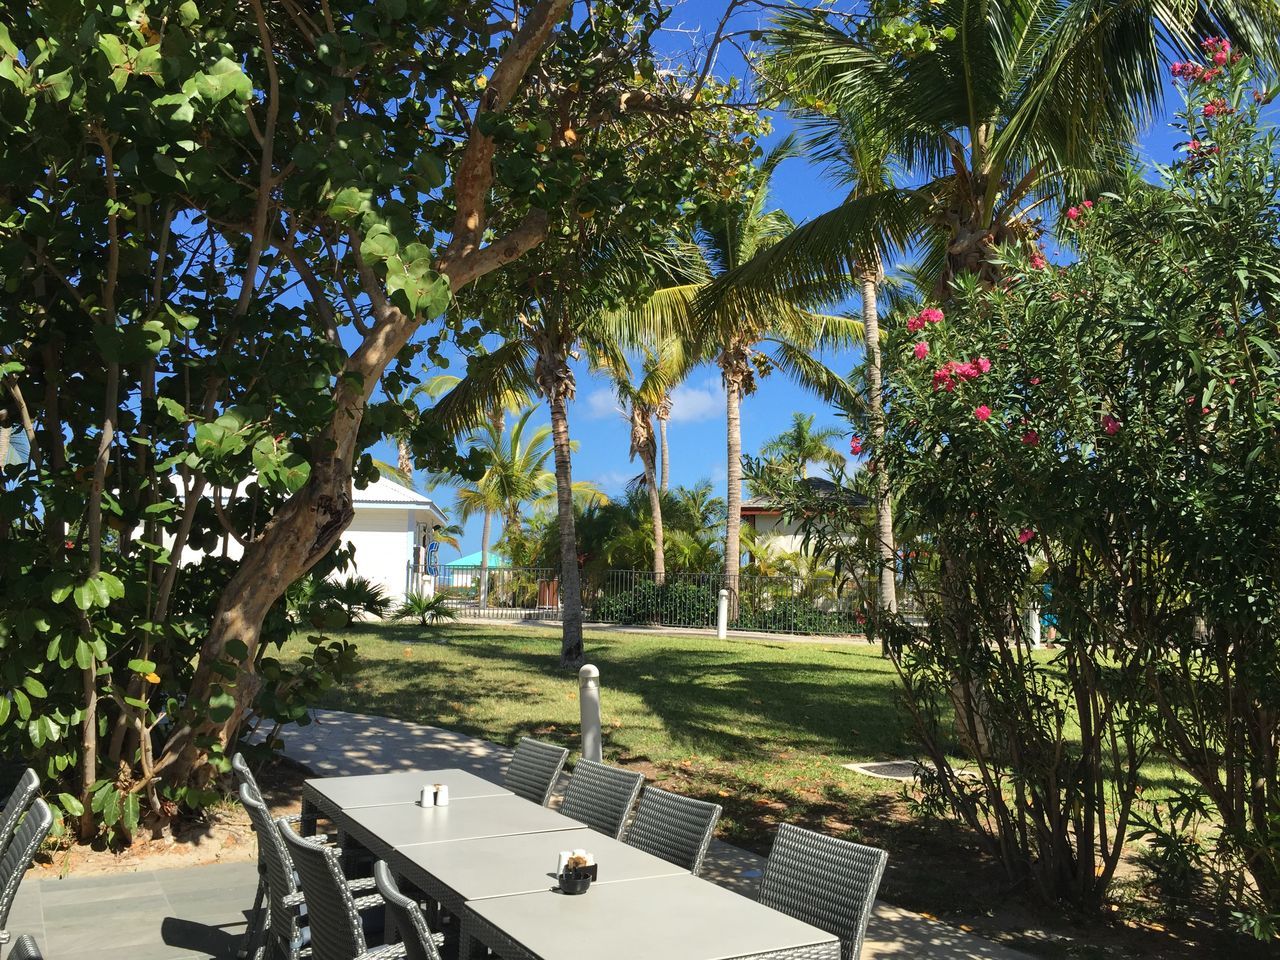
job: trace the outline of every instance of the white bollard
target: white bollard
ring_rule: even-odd
[[[727,633],[729,602],[729,593],[728,589],[721,589],[719,593],[717,607],[717,638],[723,640],[727,638]]]
[[[586,664],[579,671],[580,714],[581,722],[581,752],[583,758],[602,763],[602,746],[599,671],[594,665]]]
[[[1041,626],[1040,611],[1038,605],[1032,603],[1027,610],[1027,634],[1030,645],[1033,649],[1039,649],[1041,646]]]

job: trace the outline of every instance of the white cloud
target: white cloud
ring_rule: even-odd
[[[620,409],[616,396],[613,391],[606,389],[596,389],[582,397],[585,416],[590,419],[602,419],[619,416]]]
[[[671,422],[694,422],[711,419],[724,413],[725,405],[725,395],[720,377],[712,375],[705,378],[697,385],[686,383],[676,388],[672,395]]]

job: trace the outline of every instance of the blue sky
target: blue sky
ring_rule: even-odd
[[[672,484],[687,484],[709,478],[723,496],[726,472],[724,397],[716,367],[704,366],[695,371],[686,384],[676,391],[669,434]],[[628,429],[606,380],[592,375],[582,363],[577,367],[578,395],[570,409],[570,432],[581,445],[573,460],[574,479],[592,481],[610,495],[619,495],[628,479],[640,471],[639,465],[628,461]],[[742,412],[742,444],[744,452],[754,455],[763,443],[789,426],[793,410],[817,414],[817,425],[842,424],[823,403],[776,374],[759,382],[758,392],[744,401]],[[842,200],[841,191],[824,180],[820,170],[800,158],[785,161],[775,178],[773,200],[800,223],[836,206]],[[712,29],[724,6],[724,0],[689,0],[678,7],[668,25],[672,27]],[[1178,138],[1165,117],[1157,119],[1144,136],[1138,156],[1143,163],[1170,161]],[[479,549],[480,523],[478,517],[468,524],[462,544],[462,554]],[[831,366],[844,372],[859,361],[856,351],[824,357]],[[452,491],[441,487],[431,494],[451,514]],[[784,136],[790,128],[785,118],[776,115],[771,143]],[[382,444],[374,455],[394,463],[394,452]],[[1178,95],[1170,86],[1168,105],[1170,113],[1180,102]],[[545,408],[534,415],[534,423],[547,423]],[[453,552],[446,547],[445,560],[454,558]],[[740,29],[753,25],[746,21],[739,21]],[[680,35],[678,42],[687,43],[687,36]],[[724,67],[740,66],[725,60]]]

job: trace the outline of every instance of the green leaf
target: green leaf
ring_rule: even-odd
[[[42,82],[42,86],[50,93],[55,102],[61,102],[70,96],[74,81],[74,76],[70,67],[55,74],[45,77]]]
[[[38,699],[45,699],[48,695],[47,688],[34,676],[28,675],[23,677],[22,684],[25,690],[32,696]]]
[[[3,726],[7,720],[11,709],[10,704],[11,702],[8,697],[0,696],[0,726]]]
[[[128,661],[128,668],[132,671],[142,674],[148,674],[154,672],[156,668],[155,662],[151,660],[136,658]]]
[[[98,40],[98,47],[102,51],[111,67],[116,67],[125,64],[129,58],[125,45],[118,36],[110,34],[102,34]]]
[[[224,57],[216,62],[204,73],[196,77],[195,88],[203,99],[215,103],[233,95],[243,101],[247,101],[252,93],[252,83],[236,62]]]
[[[345,221],[352,219],[356,214],[371,209],[371,192],[354,187],[347,187],[338,191],[330,203],[328,212],[334,218]]]
[[[14,705],[17,709],[19,717],[24,721],[29,720],[31,715],[31,704],[29,699],[23,691],[19,689],[13,689],[11,694]]]
[[[103,821],[107,826],[112,826],[119,822],[121,814],[120,792],[112,785],[102,798],[101,813]]]
[[[78,638],[76,642],[75,655],[74,655],[77,666],[82,670],[88,669],[94,663],[94,651],[92,646],[88,642]]]
[[[385,260],[395,255],[398,250],[398,242],[385,226],[379,225],[374,228],[361,244],[361,256],[367,261],[371,262]]]
[[[223,722],[231,716],[235,708],[235,697],[219,687],[219,692],[209,698],[208,705],[208,711],[210,719],[216,722]]]
[[[84,810],[83,805],[79,799],[67,793],[63,792],[57,795],[57,799],[59,804],[66,813],[74,817],[79,817],[83,815]]]
[[[178,8],[179,21],[183,27],[189,26],[199,20],[200,15],[199,10],[195,3],[190,0],[186,0]]]

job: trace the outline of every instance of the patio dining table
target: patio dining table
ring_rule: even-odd
[[[506,960],[580,960],[585,955],[622,960],[786,960],[840,960],[840,942],[834,936],[690,874],[687,870],[599,833],[574,820],[460,770],[434,770],[345,778],[307,780],[303,796],[312,811],[321,811],[345,834],[388,862],[393,872],[415,885],[461,920],[460,960],[472,960],[483,946]],[[600,875],[584,895],[568,896],[556,890],[554,873],[558,852],[581,848],[593,853]],[[422,784],[449,783],[451,803],[442,807],[420,807],[416,801]]]

